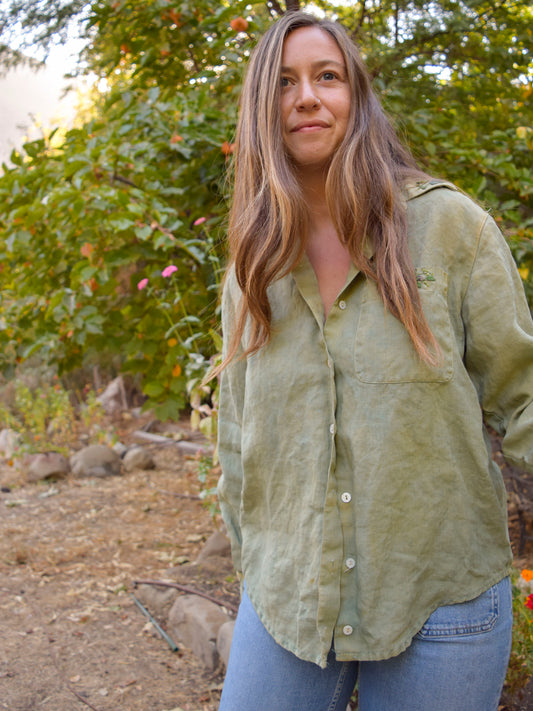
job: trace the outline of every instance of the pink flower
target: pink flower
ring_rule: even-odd
[[[193,224],[194,226],[198,226],[206,222],[207,218],[205,217],[200,217],[194,221]]]
[[[138,290],[143,290],[148,284],[148,278],[143,278],[145,279],[140,280],[137,285]]]
[[[168,265],[162,272],[162,276],[166,278],[166,277],[170,277],[173,273],[177,271],[179,269],[174,265]]]

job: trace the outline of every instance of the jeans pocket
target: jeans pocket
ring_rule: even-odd
[[[453,637],[483,633],[492,630],[498,618],[500,602],[499,597],[499,584],[496,584],[474,599],[463,603],[441,606],[432,613],[416,636],[420,639],[425,639]]]

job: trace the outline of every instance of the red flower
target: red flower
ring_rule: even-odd
[[[525,605],[526,607],[532,610],[533,610],[533,594],[531,594],[526,598]]]

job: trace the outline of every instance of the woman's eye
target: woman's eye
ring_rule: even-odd
[[[280,84],[281,87],[283,88],[288,86],[289,85],[289,81],[287,77],[281,77]]]
[[[330,81],[336,79],[336,75],[332,72],[324,72],[324,75],[323,73],[322,78],[328,80],[326,81]]]

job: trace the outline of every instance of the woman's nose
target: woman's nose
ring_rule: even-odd
[[[316,93],[315,88],[311,82],[303,81],[299,85],[299,89],[297,99],[297,108],[300,110],[307,110],[319,107],[321,102]]]

